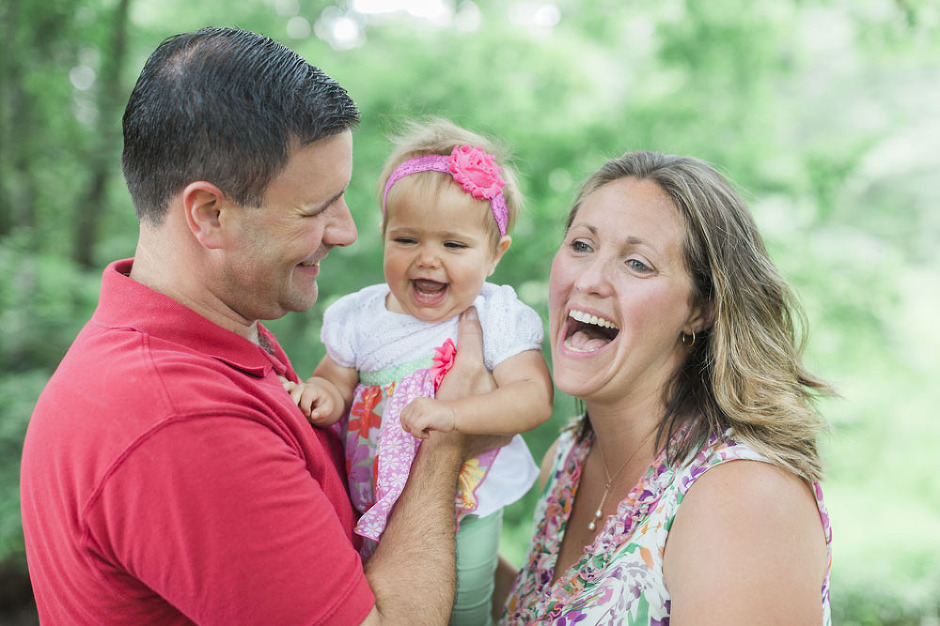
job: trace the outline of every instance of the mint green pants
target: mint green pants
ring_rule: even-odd
[[[482,518],[471,515],[462,518],[456,537],[456,570],[457,580],[455,601],[450,620],[450,626],[486,626],[492,624],[491,613],[492,596],[494,588],[494,576],[498,561],[499,540],[501,531],[503,512],[501,510]]]

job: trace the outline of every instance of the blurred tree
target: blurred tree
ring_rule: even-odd
[[[836,382],[847,399],[824,407],[836,430],[825,446],[831,467],[826,489],[833,511],[837,545],[833,595],[838,624],[913,623],[938,615],[940,492],[932,461],[940,430],[930,418],[940,398],[932,381],[940,374],[940,340],[930,329],[938,301],[940,222],[938,73],[940,6],[915,0],[714,0],[505,2],[490,0],[444,2],[453,13],[437,20],[396,12],[358,12],[366,3],[319,0],[271,0],[135,3],[125,0],[5,0],[0,9],[0,298],[0,572],[23,571],[16,470],[23,433],[39,389],[94,306],[100,269],[107,261],[133,253],[137,224],[120,176],[120,117],[123,103],[147,54],[166,36],[207,25],[237,25],[267,34],[291,46],[346,86],[363,111],[348,199],[361,233],[357,245],[332,252],[321,277],[321,299],[311,311],[271,322],[300,373],[311,370],[323,354],[318,339],[321,312],[335,297],[382,279],[375,181],[390,145],[385,137],[403,118],[435,114],[496,138],[513,150],[528,204],[494,280],[511,284],[544,316],[548,268],[579,181],[608,158],[638,148],[687,153],[711,161],[736,181],[751,204],[772,254],[807,306],[813,331],[808,356],[812,367]],[[507,513],[505,548],[518,561],[528,541],[535,492]],[[526,437],[536,457],[543,452],[576,407],[571,399],[558,394],[554,420]],[[890,492],[891,507],[875,501]]]
[[[97,112],[93,126],[95,137],[86,162],[90,171],[86,192],[79,200],[76,212],[73,259],[81,267],[91,269],[94,265],[94,252],[99,232],[99,224],[107,214],[106,190],[114,170],[115,157],[121,144],[118,124],[123,110],[125,89],[122,80],[122,71],[127,61],[127,31],[130,0],[119,0],[113,14],[111,29],[106,45],[102,46],[101,76],[95,98]]]

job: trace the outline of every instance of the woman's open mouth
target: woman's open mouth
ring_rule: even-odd
[[[565,335],[564,346],[574,352],[589,353],[599,350],[615,339],[620,332],[618,327],[612,322],[603,318],[577,310],[571,310],[564,328]]]

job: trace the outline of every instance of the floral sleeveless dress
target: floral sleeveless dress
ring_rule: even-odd
[[[561,436],[550,478],[534,513],[538,526],[524,566],[515,580],[501,618],[500,624],[582,624],[668,625],[670,616],[670,596],[663,577],[663,553],[669,530],[683,498],[694,481],[711,467],[733,460],[766,460],[747,446],[734,441],[729,429],[722,437],[713,437],[691,461],[678,468],[668,465],[663,454],[653,462],[644,476],[619,506],[617,515],[610,516],[602,530],[577,564],[555,582],[551,582],[560,545],[575,499],[583,465],[594,439],[593,432],[578,442],[570,430]],[[814,489],[831,564],[831,527],[819,484],[815,482]],[[831,625],[828,568],[821,590],[824,626]]]
[[[326,310],[320,337],[334,362],[360,371],[349,414],[334,426],[345,442],[346,466],[351,502],[361,516],[354,532],[364,538],[360,552],[364,558],[370,556],[405,485],[420,441],[401,428],[400,413],[416,397],[433,397],[455,354],[457,318],[434,324],[386,310],[387,285],[381,283],[343,297]],[[459,518],[470,513],[484,517],[517,500],[529,491],[539,472],[523,439],[518,435],[504,447],[466,462],[460,475],[456,506]],[[474,303],[483,329],[485,366],[491,370],[500,362],[525,350],[541,348],[543,329],[539,314],[519,301],[512,287],[486,284]]]

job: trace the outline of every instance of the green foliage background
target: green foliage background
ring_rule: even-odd
[[[940,35],[940,6],[926,0],[688,0],[525,3],[486,1],[452,3],[458,19],[437,21],[399,13],[359,14],[354,3],[301,0],[202,1],[52,0],[42,3],[7,0],[0,8],[0,385],[0,565],[3,572],[25,573],[17,482],[22,439],[34,401],[75,334],[94,309],[101,269],[109,260],[133,255],[137,227],[119,168],[121,108],[147,55],[165,36],[207,25],[233,25],[258,31],[284,42],[344,84],[362,108],[363,122],[355,137],[355,172],[348,198],[361,233],[356,246],[330,254],[321,279],[321,299],[313,310],[270,323],[301,373],[320,359],[319,318],[333,298],[382,278],[374,183],[389,145],[384,137],[405,117],[435,113],[497,138],[513,149],[529,204],[494,279],[514,285],[525,300],[544,314],[549,264],[578,182],[608,158],[634,148],[683,153],[709,160],[736,181],[749,201],[775,260],[794,285],[808,311],[811,334],[806,357],[812,369],[835,384],[843,396],[821,406],[833,429],[821,442],[829,469],[824,487],[834,523],[833,608],[838,624],[936,624],[940,613],[940,491],[936,451],[940,442],[940,336],[933,322],[940,305]],[[534,492],[508,511],[502,550],[519,563],[530,536]],[[576,407],[559,393],[553,421],[526,436],[538,458]],[[352,47],[330,36],[345,25],[358,35]],[[0,593],[0,605],[16,602]]]

